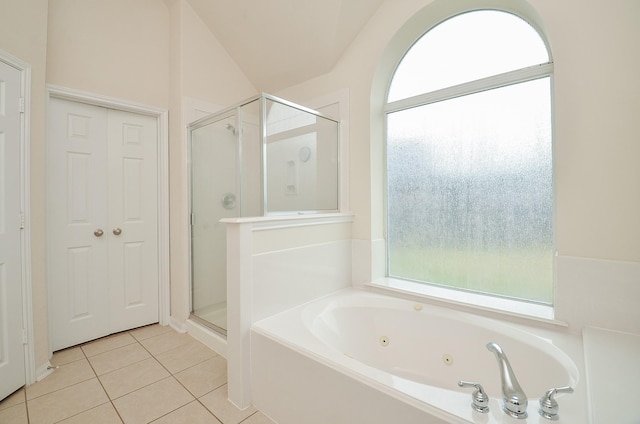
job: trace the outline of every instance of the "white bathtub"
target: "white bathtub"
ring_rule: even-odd
[[[255,323],[251,330],[252,396],[253,404],[279,424],[474,423],[550,423],[538,414],[538,400],[550,387],[573,386],[575,393],[555,395],[560,407],[558,423],[584,424],[589,422],[581,338],[562,331],[528,328],[443,308],[354,289],[348,289]],[[491,341],[498,343],[509,359],[519,382],[529,399],[528,419],[516,420],[502,412],[501,389],[499,371],[495,356],[484,347]],[[491,397],[489,413],[481,414],[470,407],[472,389],[462,389],[456,384],[460,380],[477,381]]]

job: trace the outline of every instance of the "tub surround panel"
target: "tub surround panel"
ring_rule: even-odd
[[[353,263],[352,268],[352,282],[355,287],[360,287],[369,282],[385,277],[386,273],[386,245],[384,239],[365,240],[361,239],[354,239],[352,242],[353,249],[352,250]]]
[[[636,386],[640,378],[640,335],[612,331],[590,327],[586,327],[583,333],[587,377],[590,389],[590,403],[593,423],[605,423],[632,424],[640,421],[640,413],[636,407],[637,397]]]
[[[370,240],[356,239],[352,239],[352,257],[353,261],[352,266],[352,283],[355,287],[359,287],[371,280],[372,266],[371,254],[372,250],[372,243]]]
[[[270,227],[263,230],[259,228],[254,228],[253,242],[253,254],[265,253],[287,249],[296,248],[301,246],[325,243],[340,240],[350,240],[351,236],[351,226],[350,222],[344,222],[345,219],[351,220],[351,217],[336,217],[334,223],[330,224],[326,222],[315,222],[302,221],[298,223],[290,223],[283,228],[279,228]]]
[[[556,264],[556,289],[555,308],[556,318],[568,323],[572,332],[580,333],[585,326],[593,326],[631,333],[640,334],[640,308],[638,308],[638,299],[640,299],[640,263],[558,256]]]
[[[463,423],[463,421],[452,421],[436,418],[397,399],[386,395],[362,382],[351,378],[279,343],[264,335],[252,332],[251,338],[252,350],[252,396],[255,406],[266,415],[279,424],[348,424],[359,423],[376,424],[427,423],[432,424]]]
[[[253,320],[257,321],[284,310],[351,286],[350,276],[351,268],[351,243],[348,239],[320,244],[255,255],[252,260],[254,273],[253,292]]]

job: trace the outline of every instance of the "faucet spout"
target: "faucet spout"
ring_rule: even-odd
[[[487,349],[495,354],[500,371],[503,399],[503,411],[514,418],[523,419],[527,417],[527,409],[528,401],[526,396],[519,384],[504,352],[500,346],[496,342],[491,342],[486,345]]]

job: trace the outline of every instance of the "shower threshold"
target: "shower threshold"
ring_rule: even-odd
[[[218,304],[212,305],[193,311],[190,316],[191,319],[208,328],[213,330],[222,335],[226,336],[227,332],[226,328],[227,326],[227,318],[226,314],[227,310],[226,305],[226,301]]]

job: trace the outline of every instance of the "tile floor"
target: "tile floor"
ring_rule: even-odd
[[[0,402],[0,424],[46,424],[53,423],[76,424],[141,424],[145,423],[164,424],[274,424],[267,417],[252,407],[241,411],[227,401],[227,387],[226,360],[187,334],[180,334],[167,327],[153,325],[117,334],[58,352],[54,353],[51,363],[58,368],[45,379],[17,392]]]

